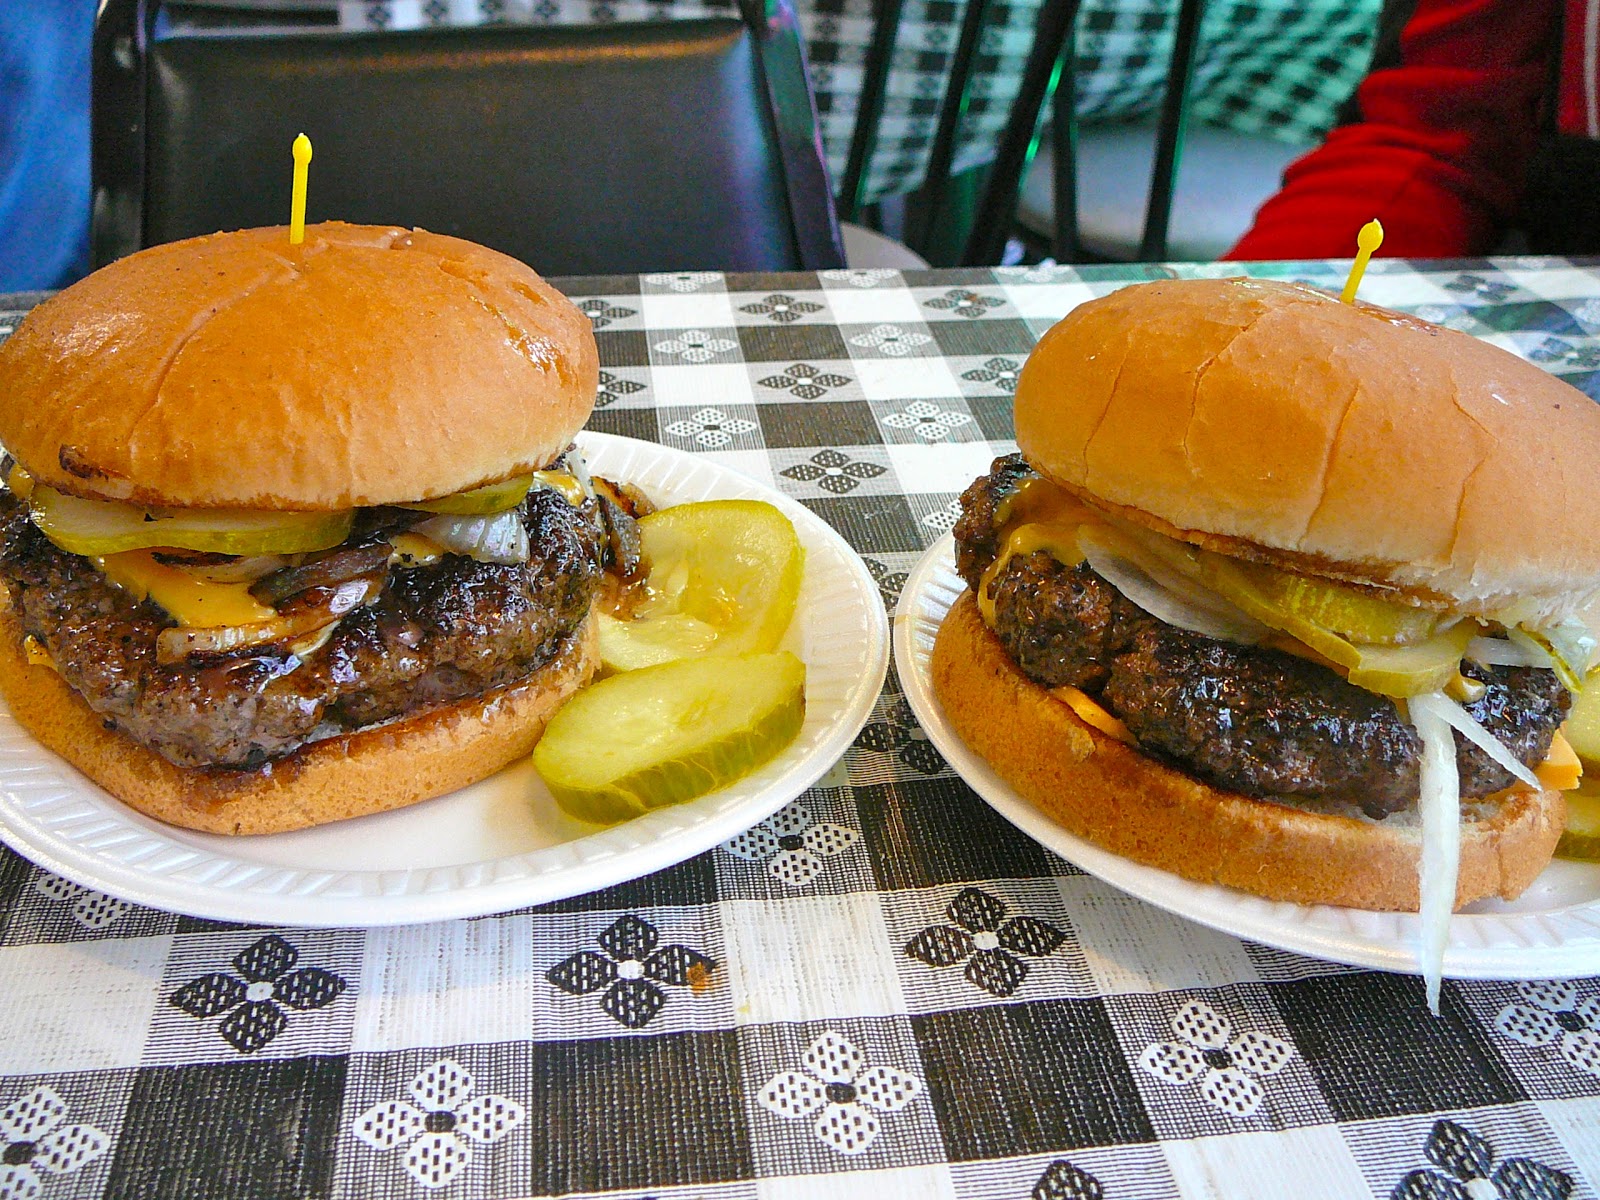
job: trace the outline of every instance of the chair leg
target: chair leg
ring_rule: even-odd
[[[1194,63],[1205,0],[1181,0],[1158,133],[1144,228],[1139,254],[1142,261],[1161,261],[1166,258],[1169,226],[1176,177],[1187,120]]]
[[[1014,221],[1021,178],[1037,147],[1037,125],[1039,114],[1059,72],[1062,50],[1076,20],[1080,0],[1044,0],[1036,25],[1033,44],[1026,62],[1018,94],[1012,106],[962,259],[964,265],[988,265],[999,261]]]
[[[938,228],[955,153],[957,138],[968,108],[968,92],[972,71],[989,7],[989,0],[968,0],[947,80],[918,206],[918,219],[908,241],[920,253],[928,257],[933,231]]]
[[[903,10],[903,0],[874,0],[874,30],[869,46],[845,170],[837,201],[839,219],[846,221],[854,221],[863,207],[868,179],[868,171],[885,105],[888,77]]]
[[[1060,58],[1061,68],[1054,95],[1052,124],[1053,152],[1053,232],[1050,254],[1058,262],[1072,263],[1085,261],[1088,256],[1082,244],[1078,219],[1078,188],[1077,171],[1079,136],[1076,106],[1076,31],[1069,30]]]

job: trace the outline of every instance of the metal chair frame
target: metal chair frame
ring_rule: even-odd
[[[961,265],[998,264],[1015,221],[1021,181],[1037,149],[1039,116],[1053,92],[1053,134],[1055,141],[1055,228],[1051,251],[1060,262],[1093,259],[1080,240],[1077,217],[1076,21],[1081,0],[1047,0],[1041,5],[1019,89],[987,175],[961,257]],[[1189,110],[1191,85],[1205,0],[1180,0],[1154,151],[1154,163],[1139,254],[1145,262],[1165,258],[1173,194]],[[922,221],[910,232],[913,248],[922,249],[946,198],[957,135],[968,107],[970,81],[990,0],[968,0],[938,117],[925,180],[919,193]],[[888,76],[903,9],[903,0],[874,0],[874,24],[844,176],[837,193],[841,219],[856,220],[864,208],[867,175],[886,101]]]

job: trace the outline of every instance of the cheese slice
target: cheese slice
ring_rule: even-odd
[[[425,536],[405,530],[388,538],[392,548],[389,564],[406,568],[428,565],[438,561],[446,551],[438,544]]]
[[[1051,689],[1050,694],[1068,705],[1081,720],[1111,737],[1130,745],[1137,745],[1136,740],[1124,723],[1080,689],[1071,685]]]
[[[54,659],[47,647],[35,635],[29,634],[23,638],[23,649],[26,660],[30,665],[47,667],[52,670],[58,669]]]
[[[1583,772],[1583,766],[1577,754],[1561,732],[1554,733],[1547,758],[1533,770],[1544,789],[1567,790],[1577,787]]]
[[[33,477],[18,463],[14,462],[5,483],[9,490],[25,503],[29,498],[33,489]]]
[[[581,507],[586,498],[581,482],[570,472],[554,470],[541,470],[531,473],[535,486],[547,486],[561,493],[568,502],[575,507]]]
[[[235,626],[272,621],[278,616],[275,610],[258,602],[249,593],[249,582],[220,583],[204,580],[185,570],[158,562],[151,550],[133,550],[94,558],[95,565],[114,583],[140,600],[149,599],[162,607],[180,626],[195,627]]]
[[[983,573],[976,596],[981,615],[991,629],[995,628],[996,618],[991,585],[1013,558],[1044,550],[1064,565],[1071,566],[1083,560],[1083,553],[1078,547],[1077,536],[1080,523],[1033,522],[1009,528],[1001,551]]]

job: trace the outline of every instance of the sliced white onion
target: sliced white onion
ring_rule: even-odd
[[[1565,622],[1557,626],[1532,630],[1521,627],[1509,628],[1506,636],[1515,643],[1546,654],[1548,658],[1546,665],[1555,671],[1565,686],[1575,692],[1581,690],[1582,680],[1593,656],[1594,642],[1582,625]]]
[[[566,468],[577,480],[584,496],[588,499],[594,499],[595,492],[591,476],[581,450],[574,444],[567,451],[565,457]]]
[[[1410,718],[1424,746],[1420,762],[1419,812],[1421,819],[1421,851],[1419,865],[1419,962],[1430,1012],[1438,1016],[1444,955],[1456,893],[1460,851],[1459,775],[1451,725],[1428,700],[1452,704],[1443,694],[1433,693],[1409,700]]]
[[[334,624],[352,610],[375,599],[381,589],[381,580],[373,577],[360,577],[338,584],[320,605],[266,621],[230,626],[195,627],[177,626],[161,630],[156,639],[156,656],[158,664],[169,665],[184,662],[194,655],[222,655],[253,647],[287,642],[293,639],[302,639]]]
[[[529,558],[529,541],[517,509],[481,516],[438,515],[413,526],[412,531],[430,539],[451,552],[469,556],[479,561],[506,564],[523,563]]]
[[[1268,629],[1221,597],[1147,555],[1135,561],[1122,545],[1113,546],[1099,529],[1081,529],[1078,542],[1091,568],[1134,604],[1163,622],[1210,637],[1245,644],[1256,644],[1268,634]]]
[[[168,564],[184,570],[197,577],[211,582],[222,583],[253,582],[288,564],[290,560],[289,556],[268,554],[263,555],[231,557],[220,562],[185,562],[178,556],[172,556]],[[163,555],[163,560],[167,560],[169,556]]]
[[[1475,637],[1467,644],[1465,656],[1478,663],[1491,666],[1529,667],[1553,669],[1554,663],[1550,654],[1530,641],[1513,641],[1497,638]]]
[[[1577,618],[1568,618],[1542,626],[1536,631],[1540,640],[1548,644],[1554,655],[1558,657],[1576,678],[1581,679],[1588,671],[1600,646],[1600,642],[1585,622]]]
[[[1112,553],[1136,566],[1160,586],[1200,607],[1244,628],[1254,630],[1258,639],[1272,633],[1270,629],[1242,610],[1235,602],[1202,583],[1194,572],[1186,571],[1178,564],[1181,558],[1171,561],[1139,538],[1113,526],[1088,527],[1086,533],[1091,541],[1096,539]],[[1161,535],[1148,535],[1158,539]]]
[[[1412,713],[1416,712],[1419,705],[1450,725],[1490,757],[1493,761],[1519,780],[1536,788],[1540,786],[1537,776],[1501,742],[1459,704],[1443,693],[1431,693],[1412,698],[1409,702]]]

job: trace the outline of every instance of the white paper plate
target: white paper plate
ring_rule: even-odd
[[[24,856],[74,882],[137,903],[208,918],[286,925],[375,926],[474,916],[559,899],[647,874],[689,858],[750,827],[815,783],[839,760],[868,717],[884,680],[888,655],[887,621],[878,588],[846,542],[809,510],[746,477],[708,461],[660,446],[603,434],[583,433],[578,439],[593,472],[637,484],[660,504],[724,498],[755,498],[775,504],[793,520],[808,557],[797,615],[784,644],[807,663],[807,715],[800,735],[781,757],[731,788],[600,832],[561,815],[527,762],[458,792],[413,807],[289,834],[234,838],[187,832],[151,821],[123,806],[30,738],[0,707],[0,837]]]
[[[967,783],[1001,815],[1046,847],[1114,887],[1198,923],[1270,946],[1341,963],[1411,973],[1418,972],[1416,916],[1272,902],[1224,887],[1195,883],[1110,853],[1071,834],[1018,795],[966,746],[948,723],[930,685],[929,660],[937,627],[965,586],[954,570],[953,540],[947,535],[921,559],[906,581],[895,620],[894,651],[906,698],[932,742]],[[1600,866],[1556,860],[1517,901],[1482,901],[1452,918],[1443,974],[1456,978],[1529,979],[1600,973]]]

